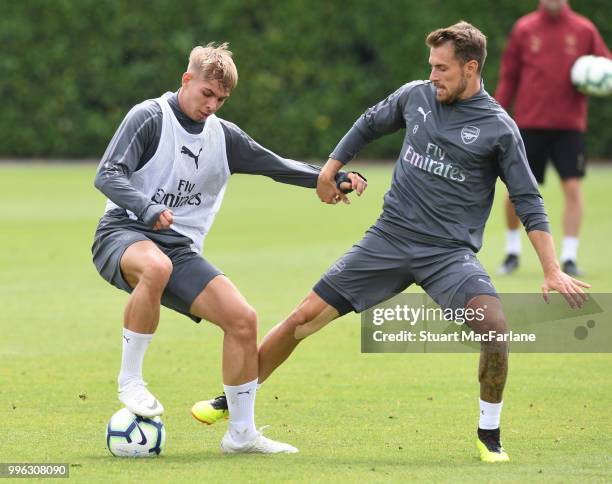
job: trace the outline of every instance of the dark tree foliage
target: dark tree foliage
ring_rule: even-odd
[[[497,82],[499,58],[514,20],[536,7],[537,0],[418,0],[362,0],[340,1],[294,0],[130,0],[5,0],[0,3],[0,97],[3,106],[0,122],[0,157],[100,157],[118,124],[132,105],[178,87],[191,47],[211,41],[230,41],[241,80],[219,116],[237,123],[259,142],[285,156],[323,160],[356,118],[367,108],[409,80],[427,78],[429,73],[424,38],[429,31],[465,19],[482,29],[489,38],[489,56],[484,71],[485,86],[492,92]],[[590,102],[589,152],[595,157],[612,157],[612,99]],[[595,22],[607,43],[612,46],[612,14],[609,0],[573,1],[573,8]],[[386,137],[369,147],[363,155],[376,158],[396,157],[401,137],[397,135]]]

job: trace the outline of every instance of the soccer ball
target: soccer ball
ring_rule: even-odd
[[[577,89],[584,94],[603,97],[608,96],[612,94],[612,60],[602,57],[589,55],[580,57],[576,60],[571,70],[571,78],[572,82]]]
[[[120,457],[153,457],[160,454],[165,443],[166,433],[165,429],[160,417],[155,417],[151,419],[135,415],[126,408],[122,408],[111,417],[106,429],[106,441],[109,451],[114,455]]]

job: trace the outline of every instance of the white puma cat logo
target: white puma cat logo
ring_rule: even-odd
[[[417,110],[419,113],[423,115],[424,121],[425,123],[426,121],[427,115],[431,113],[431,110],[426,112],[424,110],[420,105]]]

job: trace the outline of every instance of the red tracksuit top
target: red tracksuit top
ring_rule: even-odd
[[[578,57],[589,54],[612,58],[611,54],[596,28],[588,19],[576,13],[566,4],[557,16],[552,15],[540,5],[537,10],[522,17],[515,23],[501,61],[500,79],[495,94],[497,100],[507,111],[514,104],[513,117],[520,129],[554,129],[586,131],[587,123],[587,98],[573,87],[570,77],[571,67]]]

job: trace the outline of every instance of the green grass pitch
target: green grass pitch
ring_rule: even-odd
[[[301,452],[293,456],[224,456],[218,446],[226,425],[202,426],[189,415],[192,402],[219,394],[221,331],[209,324],[196,325],[184,317],[164,309],[158,331],[145,361],[145,377],[166,408],[167,443],[161,458],[141,461],[113,458],[105,448],[104,429],[109,416],[119,408],[115,381],[120,360],[122,311],[127,296],[99,278],[89,257],[93,232],[105,200],[92,186],[95,165],[31,165],[0,165],[2,224],[0,231],[0,336],[0,462],[70,462],[71,479],[82,482],[278,482],[433,481],[608,482],[612,480],[612,354],[512,354],[502,422],[504,444],[512,459],[509,464],[491,465],[479,463],[474,443],[478,409],[477,354],[427,354],[361,355],[359,317],[350,314],[309,339],[262,388],[257,398],[257,424],[270,426],[266,435],[295,444]],[[294,307],[318,279],[321,273],[359,237],[378,215],[391,173],[392,165],[359,165],[370,181],[369,191],[350,206],[328,206],[318,203],[313,191],[279,184],[262,177],[232,176],[224,204],[206,242],[205,255],[228,274],[260,314],[260,337]],[[593,166],[586,181],[586,220],[579,258],[596,292],[612,292],[610,247],[612,224],[609,211],[612,170]],[[493,277],[499,292],[538,292],[542,274],[525,237],[526,254],[520,271],[512,278]],[[498,195],[487,230],[481,261],[493,275],[501,259],[503,243],[502,200]],[[543,193],[559,243],[561,201],[557,180],[551,175]]]

